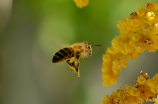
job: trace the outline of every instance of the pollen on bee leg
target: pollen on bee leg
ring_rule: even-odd
[[[70,60],[70,63],[73,63],[74,62],[76,58],[74,57],[73,56]]]

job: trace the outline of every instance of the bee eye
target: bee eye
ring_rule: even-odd
[[[90,47],[87,43],[86,46],[89,50],[90,48]]]

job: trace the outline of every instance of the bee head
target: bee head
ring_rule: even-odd
[[[92,47],[95,46],[103,46],[101,45],[92,45],[92,43],[86,42],[85,41],[86,48],[86,52],[88,52],[90,56],[91,54],[92,56]]]
[[[91,47],[98,46],[103,46],[101,45],[92,45],[92,44],[91,42]],[[91,48],[91,50],[92,50],[92,49]]]
[[[86,48],[86,52],[90,54],[88,55],[92,55],[92,47],[90,43],[86,42],[85,41]]]

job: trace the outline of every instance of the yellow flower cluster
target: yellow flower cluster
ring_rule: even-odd
[[[154,104],[158,104],[158,99],[155,99],[155,94],[157,94],[158,92],[158,73],[151,79],[149,79],[147,73],[140,72],[140,77],[137,77],[139,78],[135,80],[135,86],[125,85],[125,89],[124,90],[121,86],[116,92],[113,92],[110,96],[106,95],[103,100],[101,104],[136,104],[145,102],[150,101],[157,102]]]
[[[108,86],[116,83],[119,76],[119,72],[121,71],[121,67],[124,67],[124,69],[127,65],[127,59],[133,59],[138,57],[140,53],[146,50],[150,51],[151,52],[155,52],[158,48],[158,3],[154,2],[153,2],[145,5],[145,7],[141,6],[137,11],[130,14],[129,18],[124,18],[121,20],[120,20],[118,25],[116,26],[120,29],[121,35],[118,36],[112,40],[112,46],[108,48],[106,52],[103,56],[102,73],[103,71],[103,85]]]
[[[89,4],[89,0],[74,0],[75,4],[76,2],[77,7],[81,8],[85,7]]]

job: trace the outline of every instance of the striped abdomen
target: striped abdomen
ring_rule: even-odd
[[[70,58],[70,56],[71,58],[74,51],[71,47],[66,47],[68,48],[64,48],[60,50],[56,53],[55,54],[52,60],[53,63],[59,63]]]

